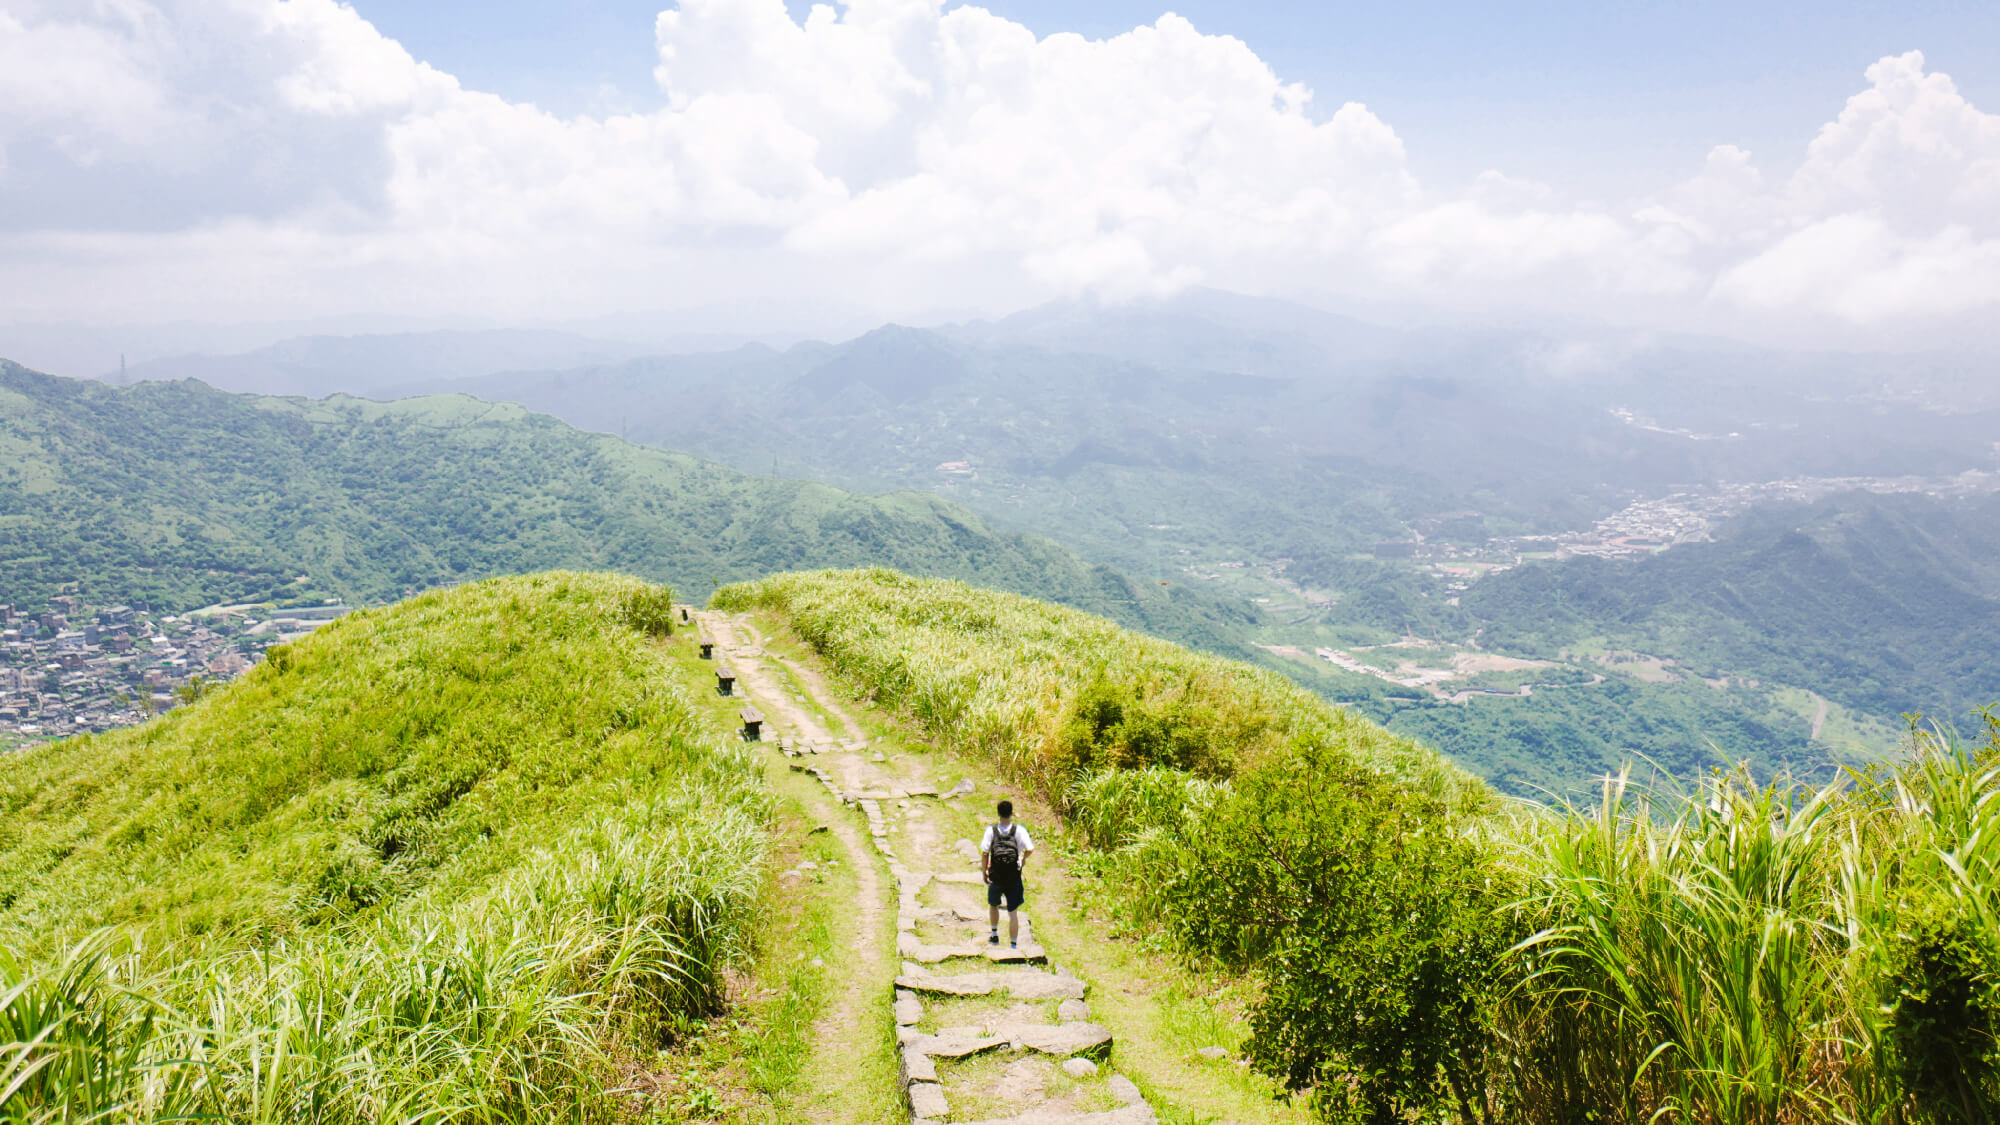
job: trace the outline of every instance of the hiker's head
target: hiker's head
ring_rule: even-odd
[[[1011,820],[1013,813],[1013,807],[1011,801],[1007,800],[1001,800],[998,804],[997,809],[997,813],[1000,819],[1005,820]]]

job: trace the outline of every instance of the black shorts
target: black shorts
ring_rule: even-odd
[[[991,870],[987,895],[990,906],[997,907],[1004,905],[1008,911],[1018,910],[1026,897],[1021,873],[1018,869],[1013,871]]]

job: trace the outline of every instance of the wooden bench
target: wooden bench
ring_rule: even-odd
[[[733,670],[726,665],[719,665],[715,670],[718,693],[723,696],[732,696],[735,677]]]
[[[699,639],[699,652],[700,658],[706,660],[713,659],[713,652],[714,642],[706,638]]]
[[[745,740],[754,742],[761,740],[761,724],[764,718],[755,706],[749,706],[741,710],[740,715],[743,724],[742,731],[742,736]]]

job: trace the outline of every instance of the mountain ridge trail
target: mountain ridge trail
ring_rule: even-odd
[[[977,1122],[981,1125],[1149,1125],[1157,1120],[1137,1086],[1112,1066],[1112,1032],[1090,1019],[1087,982],[1053,965],[1037,941],[1028,907],[1021,910],[1020,948],[988,942],[987,911],[974,835],[985,810],[961,806],[982,784],[967,777],[947,792],[937,785],[929,755],[906,747],[901,736],[871,739],[863,721],[843,706],[814,661],[774,653],[746,616],[711,610],[699,612],[699,624],[735,675],[736,691],[764,714],[766,744],[796,772],[812,774],[843,807],[827,809],[828,826],[852,858],[860,878],[852,915],[854,962],[845,985],[815,1026],[815,1042],[871,1049],[856,1036],[893,1019],[897,1050],[896,1092],[913,1123]],[[845,808],[860,811],[897,894],[894,965],[888,954],[883,887],[876,862],[861,845],[859,826]],[[1062,870],[1045,849],[1029,866],[1043,880]]]

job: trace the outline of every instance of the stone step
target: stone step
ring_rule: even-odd
[[[1016,1116],[983,1120],[969,1125],[1153,1125],[1158,1120],[1148,1106],[1142,1105],[1120,1107],[1114,1110],[1080,1114],[1038,1110],[1031,1108]],[[919,1125],[928,1119],[918,1118],[911,1125]]]
[[[1060,1058],[1082,1055],[1100,1054],[1110,1047],[1113,1035],[1103,1026],[1087,1022],[1074,1022],[1057,1025],[1029,1024],[994,1027],[988,1035],[979,1027],[941,1029],[936,1035],[917,1038],[904,1045],[905,1051],[932,1057],[961,1058],[1003,1047],[1020,1052],[1034,1052]]]
[[[992,944],[983,940],[958,942],[946,945],[922,943],[913,933],[905,931],[898,934],[898,954],[905,959],[922,964],[935,964],[954,959],[982,959],[995,964],[1042,964],[1047,962],[1046,952],[1038,945],[1031,942],[1019,947]]]
[[[924,973],[906,973],[895,978],[895,986],[921,995],[974,996],[1007,993],[1018,999],[1033,1000],[1085,999],[1086,984],[1075,977],[1037,970],[1018,969],[950,975],[936,975]]]

